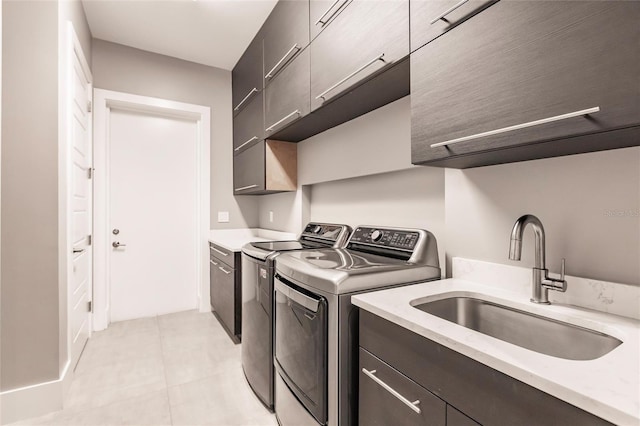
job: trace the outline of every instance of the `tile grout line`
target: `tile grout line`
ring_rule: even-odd
[[[167,398],[167,403],[169,411],[170,420],[170,424],[174,425],[170,398],[168,388],[167,368],[165,361],[165,356],[162,335],[163,334],[162,329],[157,315],[156,318],[156,324],[158,328],[158,332],[160,341],[161,356],[163,369],[163,373],[165,381],[165,390]]]

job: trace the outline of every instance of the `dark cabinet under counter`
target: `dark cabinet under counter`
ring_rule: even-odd
[[[210,242],[209,244],[210,252],[210,300],[212,311],[230,337],[235,343],[239,343],[241,339],[241,261],[240,257],[241,253],[228,250],[226,248]]]

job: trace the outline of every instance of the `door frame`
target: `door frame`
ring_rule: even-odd
[[[106,329],[110,321],[110,256],[109,243],[111,239],[109,231],[109,148],[110,140],[109,127],[111,109],[138,112],[167,117],[193,120],[197,124],[196,169],[197,188],[196,193],[196,227],[197,243],[196,247],[197,307],[201,312],[209,312],[208,236],[209,238],[210,203],[210,107],[179,102],[158,98],[142,96],[95,88],[94,93],[94,209],[94,265],[93,332]]]

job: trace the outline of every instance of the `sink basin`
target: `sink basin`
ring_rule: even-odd
[[[620,340],[608,335],[570,324],[547,318],[480,299],[469,297],[451,297],[415,305],[414,307],[428,313],[465,327],[521,347],[547,355],[572,360],[590,360],[598,358],[608,353],[621,344]]]

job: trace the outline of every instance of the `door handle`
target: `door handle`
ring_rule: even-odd
[[[126,247],[126,244],[122,244],[119,242],[116,241],[112,243],[112,245],[114,248],[125,247]]]
[[[82,253],[86,250],[83,248],[73,248],[73,253],[75,254]]]

